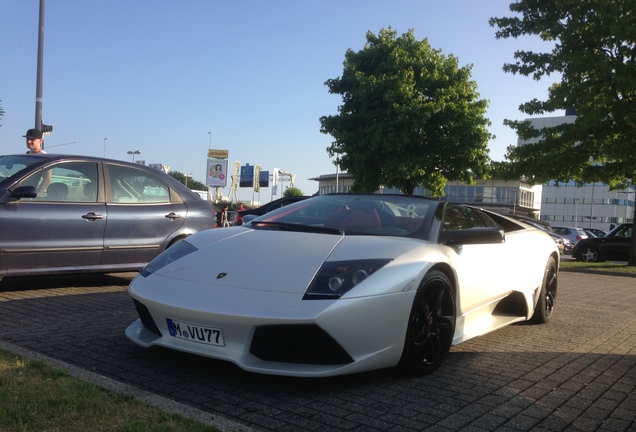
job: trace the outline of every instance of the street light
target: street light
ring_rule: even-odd
[[[106,144],[107,138],[104,138],[103,145],[103,156],[105,159],[106,153]]]
[[[185,186],[187,187],[188,182],[188,178],[191,178],[193,173],[189,173],[191,174],[187,174],[183,175],[185,176]]]
[[[138,150],[134,150],[136,151],[128,151],[127,154],[132,155],[132,161],[134,164],[135,160],[135,155],[138,155],[142,153]]]

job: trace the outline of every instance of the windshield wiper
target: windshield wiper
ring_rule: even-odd
[[[292,223],[279,222],[259,221],[255,220],[249,223],[251,226],[262,227],[275,227],[287,231],[307,232],[314,233],[334,234],[339,235],[344,234],[339,229],[335,228],[320,226],[316,226],[296,224]]]

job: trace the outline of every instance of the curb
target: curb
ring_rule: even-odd
[[[228,419],[192,407],[157,395],[130,385],[100,375],[56,359],[51,358],[31,350],[0,340],[0,348],[28,359],[40,361],[52,367],[66,369],[70,376],[92,383],[103,389],[132,397],[136,400],[149,405],[199,422],[216,428],[224,432],[256,432],[256,430]]]

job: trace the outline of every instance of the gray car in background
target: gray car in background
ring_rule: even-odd
[[[552,226],[553,231],[557,234],[568,239],[575,245],[580,240],[588,238],[587,234],[582,228],[576,227]]]
[[[162,171],[142,165],[87,156],[40,154],[0,155],[0,277],[68,273],[137,271],[166,249],[187,236],[214,227],[214,211],[211,204]]]

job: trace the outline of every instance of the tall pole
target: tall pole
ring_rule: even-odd
[[[591,205],[590,214],[590,226],[588,227],[592,228],[593,227],[594,201],[595,187],[595,183],[592,183]]]
[[[103,156],[105,159],[106,155],[106,144],[107,138],[104,138],[103,147]]]
[[[37,58],[37,67],[36,90],[35,126],[35,129],[42,130],[42,86],[43,64],[44,26],[44,12],[45,0],[40,0],[39,17],[38,49]]]
[[[211,136],[211,132],[208,132],[209,138],[209,149],[211,149],[211,140],[212,142]]]

